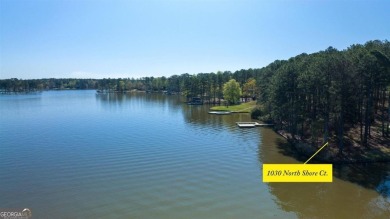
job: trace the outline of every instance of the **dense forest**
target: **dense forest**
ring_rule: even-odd
[[[260,97],[264,113],[268,115],[277,125],[279,129],[287,130],[293,138],[309,141],[314,145],[318,145],[317,142],[326,142],[330,140],[338,146],[339,152],[343,151],[345,143],[351,144],[352,139],[347,137],[346,132],[350,133],[352,129],[358,132],[351,138],[357,141],[361,146],[368,147],[373,132],[372,128],[374,124],[381,129],[376,131],[383,137],[389,137],[390,93],[390,43],[386,41],[370,41],[363,45],[352,45],[347,50],[339,51],[331,47],[323,51],[311,54],[302,54],[285,61],[276,61],[267,66],[259,77]]]
[[[365,147],[369,147],[373,124],[380,124],[380,132],[383,137],[388,138],[390,134],[389,128],[390,112],[390,44],[388,40],[383,41],[375,40],[363,44],[355,44],[344,50],[340,50],[330,47],[325,50],[310,54],[303,53],[287,60],[277,60],[265,67],[257,69],[240,70],[235,72],[225,71],[224,72],[174,75],[169,77],[156,77],[105,79],[42,79],[26,80],[12,79],[0,80],[0,91],[4,93],[15,92],[25,92],[52,89],[95,89],[108,92],[126,92],[132,90],[138,90],[150,92],[161,92],[182,94],[189,98],[198,97],[207,102],[216,103],[223,98],[223,85],[233,78],[240,84],[243,98],[253,97],[257,99],[259,104],[258,110],[262,119],[271,120],[276,124],[276,128],[285,130],[291,134],[291,138],[309,141],[315,144],[319,142],[325,142],[331,139],[337,143],[341,153],[347,140],[344,136],[346,132],[352,128],[359,130],[359,143]]]

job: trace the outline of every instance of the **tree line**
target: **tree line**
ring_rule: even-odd
[[[95,89],[107,92],[125,92],[133,90],[137,90],[151,92],[160,92],[177,93],[185,95],[189,98],[198,97],[205,101],[214,102],[223,98],[223,85],[231,79],[235,79],[242,87],[244,98],[254,97],[256,94],[256,82],[253,78],[260,73],[260,69],[250,69],[246,70],[240,70],[233,73],[229,71],[210,73],[201,73],[194,75],[186,73],[179,75],[175,75],[168,77],[155,77],[127,78],[82,79],[58,79],[54,78],[46,79],[30,79],[24,80],[15,78],[0,80],[0,91],[5,92],[25,92],[60,89]]]
[[[382,136],[389,136],[390,94],[390,41],[373,40],[362,44],[355,44],[343,50],[338,50],[330,46],[325,50],[310,54],[303,53],[287,60],[277,60],[262,68],[241,70],[233,72],[228,71],[212,73],[200,73],[193,75],[187,73],[165,77],[120,78],[114,79],[109,78],[101,79],[38,79],[28,80],[10,79],[0,80],[0,92],[14,92],[33,91],[49,89],[96,89],[111,92],[126,92],[134,89],[151,92],[157,92],[180,93],[188,98],[199,97],[214,104],[223,98],[224,85],[233,78],[239,85],[242,92],[241,97],[246,98],[251,97],[257,99],[260,106],[262,119],[272,120],[276,124],[276,128],[288,131],[292,137],[310,141],[314,144],[320,141],[325,142],[331,138],[337,141],[340,151],[344,150],[345,134],[350,128],[358,126],[361,145],[368,147],[373,123],[379,122]]]
[[[278,129],[287,130],[291,137],[311,141],[314,146],[319,142],[326,142],[331,139],[336,142],[341,153],[350,139],[344,134],[351,129],[358,127],[358,137],[362,146],[369,147],[369,140],[372,136],[372,128],[374,123],[379,123],[381,136],[389,137],[390,105],[390,42],[377,40],[368,42],[363,45],[355,44],[344,50],[340,51],[331,47],[319,52],[308,55],[304,53],[283,61],[275,61],[263,69],[259,77],[260,100],[263,105],[262,109],[264,114],[274,121]]]

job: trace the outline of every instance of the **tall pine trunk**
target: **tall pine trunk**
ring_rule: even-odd
[[[389,90],[388,103],[388,116],[387,125],[386,136],[389,137],[390,135],[390,92]]]
[[[339,128],[338,132],[339,148],[339,153],[342,154],[343,152],[344,146],[343,142],[344,130],[344,121],[343,110],[341,110],[339,120]]]
[[[368,144],[368,140],[369,134],[371,123],[370,118],[371,120],[370,116],[371,102],[371,97],[372,99],[370,92],[366,101],[365,113],[365,117],[364,138],[364,146],[366,147],[370,146]]]
[[[382,135],[384,138],[385,134],[385,121],[386,119],[385,114],[386,110],[385,105],[386,95],[386,91],[384,88],[381,97],[382,95],[382,111],[381,109],[382,117]]]

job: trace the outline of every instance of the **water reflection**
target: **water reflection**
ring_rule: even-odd
[[[14,113],[20,110],[26,110],[26,106],[27,107],[29,107],[27,109],[34,108],[41,105],[42,93],[40,92],[33,92],[29,93],[25,93],[7,94],[1,94],[0,103],[4,109],[12,110]]]
[[[237,131],[237,127],[235,126],[235,122],[242,121],[251,121],[249,115],[240,113],[236,114],[231,114],[226,116],[222,115],[217,115],[207,114],[211,105],[187,105],[185,102],[185,98],[179,95],[169,96],[170,95],[139,93],[133,92],[135,93],[112,93],[96,94],[97,102],[104,108],[110,110],[121,110],[126,109],[126,105],[133,107],[138,105],[142,107],[146,104],[156,106],[173,112],[182,114],[185,122],[194,126],[209,126],[214,129],[225,128],[231,131]]]
[[[301,218],[390,218],[389,181],[389,164],[375,164],[373,165],[335,165],[333,183],[267,183],[269,190],[276,198],[275,201],[284,211],[294,212]],[[259,147],[259,159],[261,163],[301,163],[295,159],[280,152],[286,152],[285,149],[280,148],[280,144],[285,142],[270,129],[261,129],[262,141]]]
[[[157,107],[161,107],[165,110],[168,110],[176,113],[181,110],[181,106],[183,102],[181,96],[171,96],[159,94],[149,94],[141,92],[132,92],[130,93],[104,93],[96,94],[96,100],[103,108],[113,110],[122,110],[127,108],[123,106],[127,106],[131,108],[136,107],[143,108],[145,104],[153,105],[149,108]]]
[[[389,201],[390,201],[390,164],[386,163],[370,163],[368,164],[358,164],[338,165],[334,165],[334,176],[339,178],[350,182],[355,183],[366,188],[375,190],[379,193]]]

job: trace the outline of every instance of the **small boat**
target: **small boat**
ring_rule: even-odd
[[[230,111],[210,111],[207,113],[211,114],[220,115],[227,115],[233,113]]]

